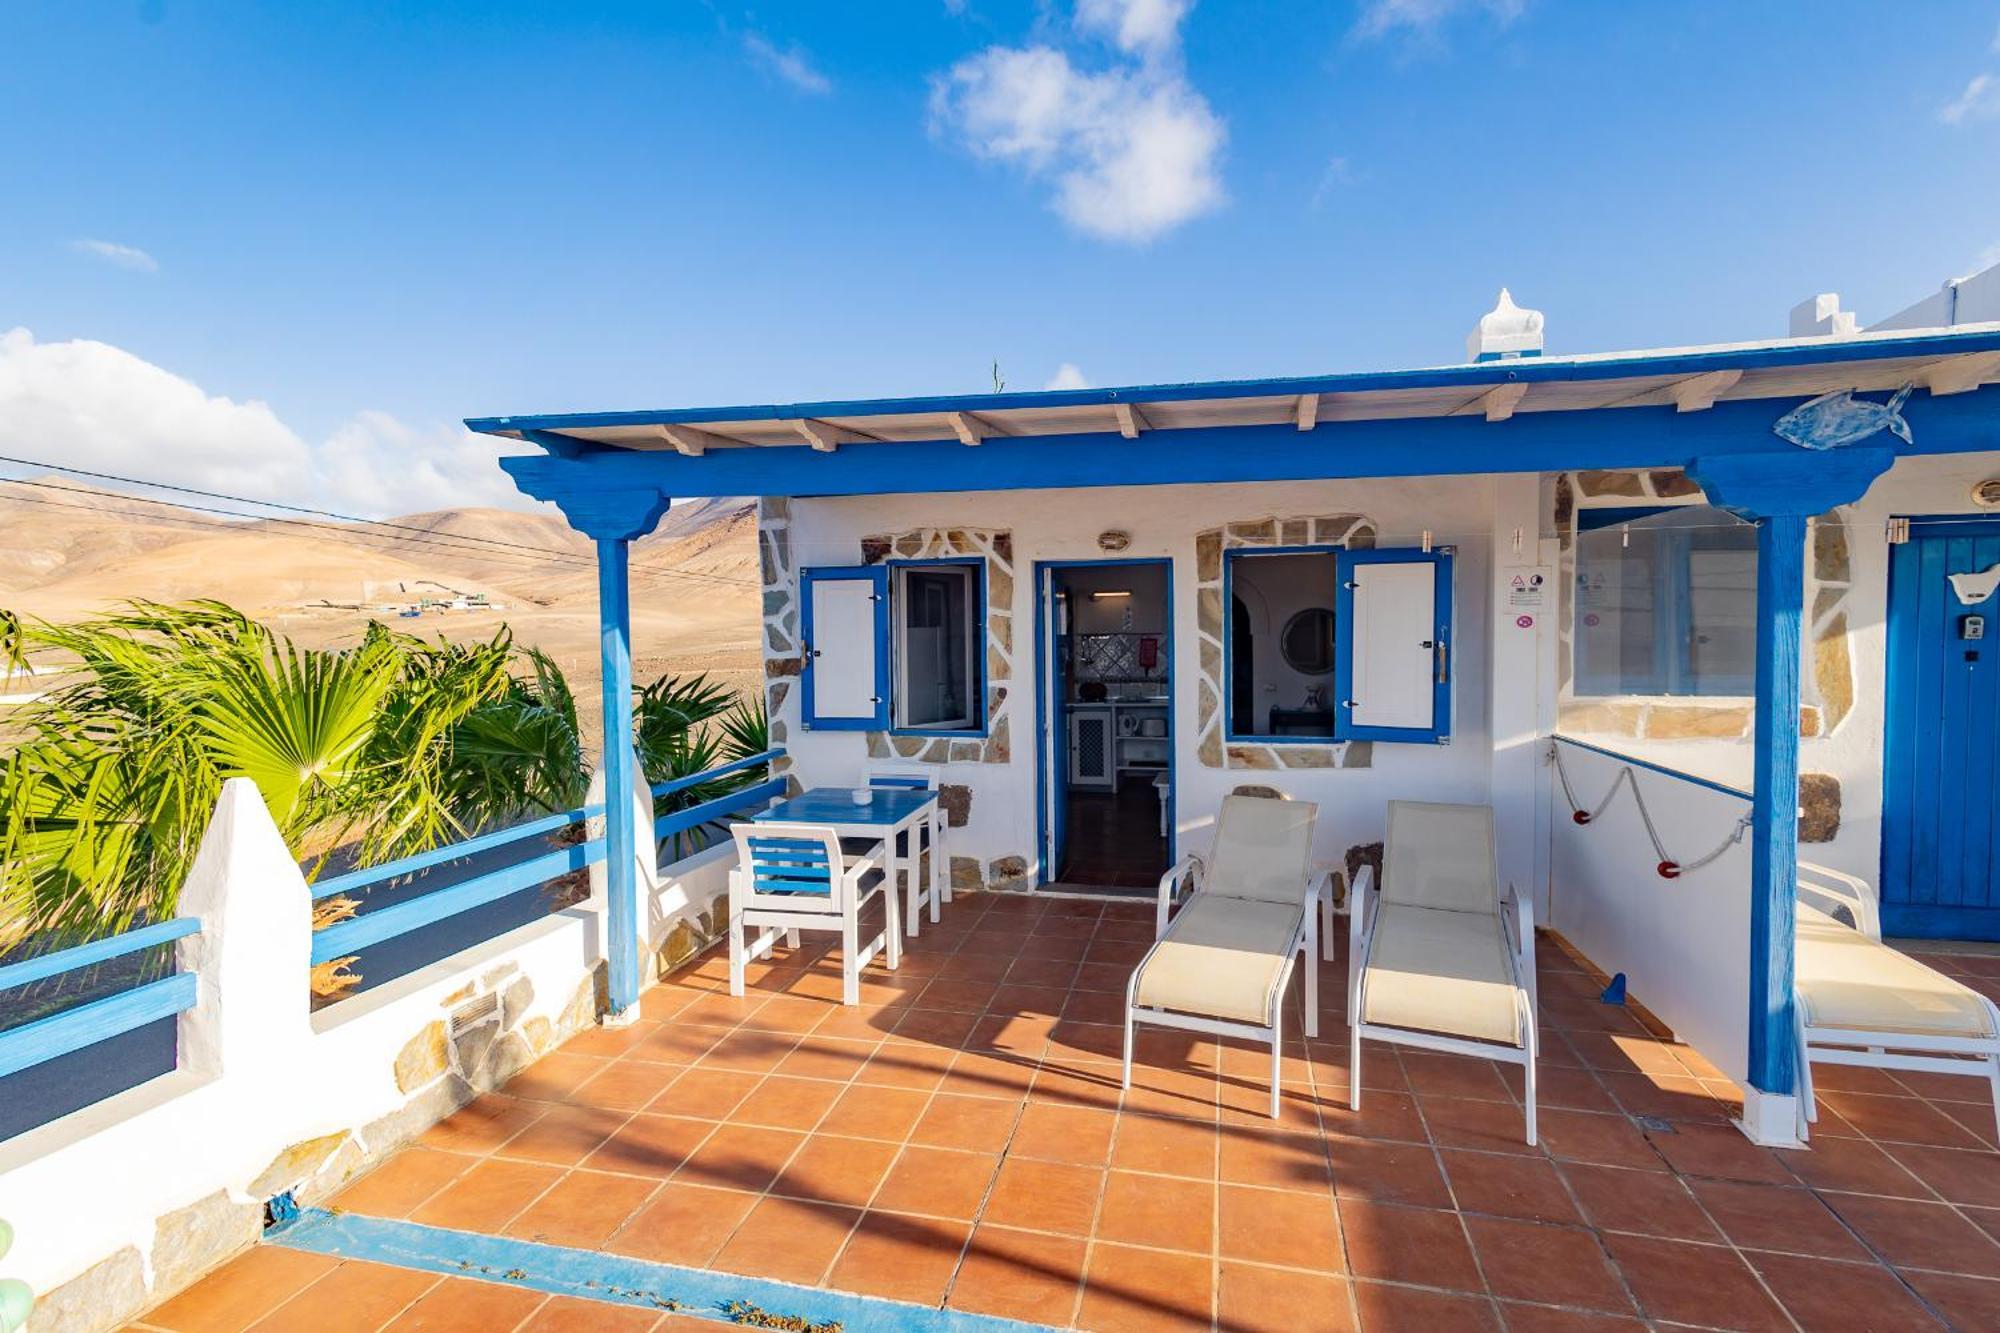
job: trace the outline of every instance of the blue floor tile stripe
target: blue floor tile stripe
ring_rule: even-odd
[[[741,1304],[819,1327],[837,1325],[852,1333],[1032,1333],[1044,1326],[775,1281],[644,1261],[617,1255],[319,1209],[304,1209],[292,1220],[266,1231],[264,1241],[293,1249],[435,1273],[492,1281],[549,1293],[734,1323],[731,1306]]]

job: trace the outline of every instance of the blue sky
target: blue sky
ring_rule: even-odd
[[[1560,3],[1556,0],[1199,0],[885,0],[870,4],[540,3],[262,5],[161,0],[9,0],[0,6],[0,329],[21,328],[0,345],[0,448],[382,511],[501,493],[482,451],[452,429],[462,415],[984,389],[996,357],[1011,388],[1042,388],[1066,362],[1093,385],[1450,362],[1500,284],[1546,314],[1552,352],[1778,336],[1792,302],[1836,288],[1867,323],[2000,253],[2000,2]]]

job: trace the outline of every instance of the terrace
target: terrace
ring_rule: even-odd
[[[1322,964],[1323,1040],[1289,1044],[1280,1122],[1267,1118],[1264,1052],[1178,1033],[1145,1032],[1132,1091],[1119,1092],[1117,1023],[1126,975],[1152,935],[1149,906],[981,895],[961,899],[909,946],[899,972],[871,971],[859,1007],[840,1006],[837,958],[813,944],[752,968],[749,995],[726,995],[726,960],[713,951],[643,997],[633,1026],[583,1031],[499,1090],[480,1097],[340,1192],[330,1205],[363,1240],[297,1249],[282,1232],[141,1318],[134,1327],[190,1333],[252,1328],[700,1328],[740,1299],[771,1315],[860,1327],[950,1327],[962,1315],[1089,1329],[1799,1327],[1992,1327],[2000,1316],[2000,1162],[1981,1082],[1862,1070],[1822,1072],[1822,1109],[1810,1152],[1763,1149],[1728,1124],[1741,1094],[1694,1050],[1651,1033],[1636,1008],[1601,1003],[1601,984],[1548,936],[1540,942],[1542,1146],[1523,1145],[1514,1073],[1485,1062],[1394,1047],[1370,1048],[1365,1110],[1348,1111],[1342,961]],[[2000,958],[1937,954],[1929,961],[2000,995]],[[366,1230],[355,1218],[447,1229],[446,1245],[389,1243],[413,1227]],[[596,1274],[596,1302],[563,1285],[569,1272]],[[586,1252],[575,1265],[534,1244]]]
[[[0,985],[170,942],[174,975],[0,1033],[0,1072],[90,1058],[105,1035],[175,1024],[175,1070],[0,1143],[0,1199],[21,1229],[14,1270],[38,1282],[53,1328],[544,1327],[730,1321],[803,1329],[1466,1327],[2000,1326],[2000,1152],[1986,1078],[1995,1052],[2000,957],[1931,947],[1921,977],[1876,941],[1867,884],[1849,928],[1801,912],[1800,889],[1911,846],[1950,846],[1971,894],[2000,891],[1976,802],[1901,835],[1895,769],[1853,763],[1892,735],[1883,638],[1890,573],[1864,531],[1908,531],[1991,469],[2000,324],[1966,330],[1570,358],[1487,360],[1429,371],[1020,395],[493,419],[475,426],[541,447],[503,465],[598,545],[605,737],[632,735],[629,551],[678,496],[759,495],[770,750],[725,771],[727,793],[664,813],[628,746],[609,743],[585,808],[312,888],[246,779],[229,784],[169,931],[0,969]],[[1523,1142],[1523,1086],[1488,1062],[1393,1045],[1368,1049],[1363,1110],[1349,1109],[1345,952],[1321,964],[1319,1039],[1305,1039],[1294,984],[1273,1124],[1265,1049],[1145,1029],[1130,1092],[1118,1077],[1125,986],[1154,933],[1151,904],[1061,893],[1067,761],[1059,571],[1084,563],[1161,567],[1160,621],[1121,618],[1155,713],[1133,718],[1164,864],[1205,848],[1232,796],[1285,796],[1315,807],[1310,880],[1355,890],[1391,797],[1490,808],[1494,880],[1533,901],[1540,978],[1539,1143]],[[956,886],[944,915],[865,968],[857,1004],[842,1005],[842,957],[816,936],[754,962],[738,999],[719,950],[738,850],[700,833],[770,802],[873,781],[885,759],[924,770],[931,880]],[[1707,695],[1619,680],[1584,700],[1572,694],[1580,512],[1638,499],[1604,521],[1734,530],[1714,628],[1747,654]],[[1336,716],[1316,735],[1247,734],[1223,711],[1230,559],[1310,550],[1332,610],[1331,693],[1292,713]],[[312,1012],[307,970],[458,920],[587,869],[592,893]],[[1895,980],[1823,1013],[1810,991],[1826,929]],[[936,615],[890,619],[900,567],[943,564]],[[523,858],[399,899],[406,877],[502,848]],[[932,645],[951,706],[912,711],[911,646]],[[1424,593],[1371,620],[1354,605],[1384,569]],[[1936,577],[1918,624],[1983,637]],[[336,889],[370,893],[361,913],[314,934],[313,900]],[[1848,780],[1816,785],[1811,838],[1800,820],[1802,752]],[[845,855],[830,816],[771,837],[822,836],[822,867]],[[1913,882],[1937,900],[1941,858],[1924,853]],[[1904,901],[1905,921],[1936,928],[1941,904]],[[1831,412],[1841,438],[1800,432]],[[1983,789],[1967,766],[1944,794]]]

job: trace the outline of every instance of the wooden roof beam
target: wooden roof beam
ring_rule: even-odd
[[[720,447],[731,443],[718,436],[695,427],[678,424],[661,424],[657,428],[660,435],[674,450],[686,457],[701,457],[710,447]]]
[[[1522,381],[1509,381],[1495,385],[1459,409],[1457,414],[1469,414],[1475,411],[1482,412],[1489,423],[1509,420],[1528,392],[1529,385]]]
[[[1680,414],[1710,409],[1720,396],[1734,387],[1742,377],[1741,369],[1724,369],[1695,375],[1678,381],[1667,387],[1667,393]]]
[[[1317,392],[1301,394],[1296,402],[1295,415],[1297,427],[1300,431],[1309,431],[1314,429],[1318,423],[1318,415],[1321,395]]]
[[[1112,408],[1121,435],[1128,439],[1136,439],[1142,431],[1153,428],[1141,409],[1135,405],[1127,403],[1115,403]]]
[[[874,440],[873,436],[835,426],[823,420],[809,418],[788,419],[782,423],[797,432],[814,451],[826,453],[834,452],[838,445]]]
[[[987,421],[971,413],[954,411],[946,413],[948,422],[962,444],[968,447],[977,447],[988,436],[997,433]]]
[[[2000,352],[1983,352],[1942,358],[1923,367],[1915,378],[1925,385],[1932,396],[1942,396],[1976,390],[1983,382],[2000,379]]]

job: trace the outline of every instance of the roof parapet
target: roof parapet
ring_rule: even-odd
[[[1797,304],[1789,312],[1788,336],[1794,338],[1829,337],[1850,337],[1859,330],[1854,312],[1841,310],[1839,293],[1821,293]]]

